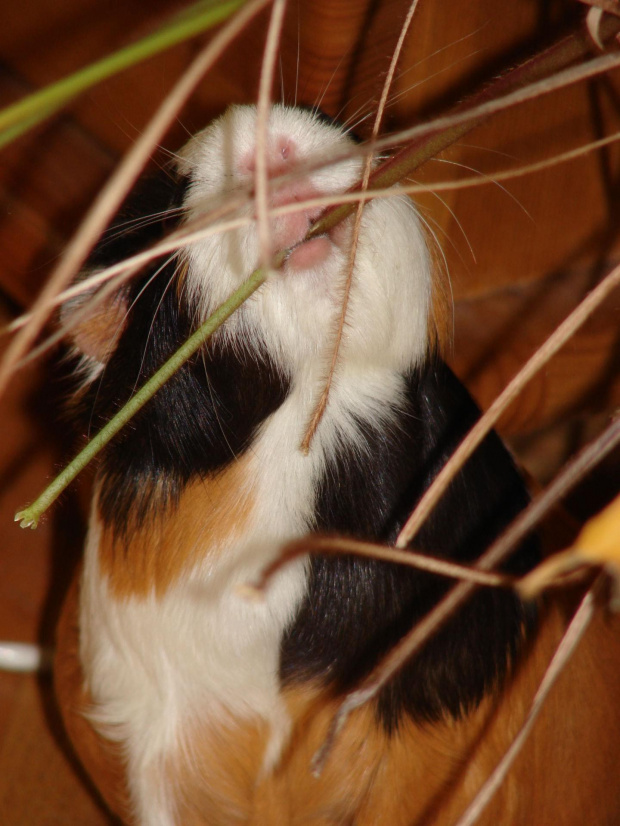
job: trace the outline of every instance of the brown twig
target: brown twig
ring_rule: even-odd
[[[301,451],[305,454],[309,453],[310,445],[327,406],[341,347],[353,278],[361,223],[366,199],[363,195],[368,189],[373,163],[372,151],[367,155],[359,188],[361,196],[355,209],[355,217],[347,265],[347,272],[342,291],[341,311],[333,338],[329,370],[318,402],[315,407],[301,444]],[[370,141],[370,148],[375,143],[378,136],[388,98],[404,42],[419,0],[413,0],[403,23],[384,83],[373,125]]]
[[[515,578],[507,575],[482,571],[473,567],[455,563],[448,560],[408,550],[404,551],[384,545],[341,537],[310,535],[301,539],[292,541],[284,546],[275,560],[262,571],[258,580],[243,586],[243,592],[249,596],[262,594],[275,574],[284,566],[298,558],[309,553],[316,554],[339,555],[348,554],[400,564],[446,577],[470,582],[489,587],[513,587],[516,582]]]
[[[286,0],[274,0],[265,44],[260,76],[256,123],[256,156],[255,179],[255,196],[260,266],[268,272],[272,265],[269,195],[269,183],[267,149],[267,138],[269,115],[271,104],[271,96],[277,51],[280,39],[286,6]]]

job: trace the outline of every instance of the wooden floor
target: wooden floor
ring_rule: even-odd
[[[51,645],[56,616],[80,547],[83,530],[77,498],[74,492],[34,531],[20,529],[13,521],[15,511],[36,496],[59,463],[61,454],[67,455],[71,445],[62,446],[62,433],[52,423],[51,398],[58,389],[45,384],[40,374],[22,373],[0,405],[2,432],[0,439],[0,638]],[[55,706],[49,677],[0,673],[0,823],[9,826],[107,826],[111,823],[89,789],[65,739]]]

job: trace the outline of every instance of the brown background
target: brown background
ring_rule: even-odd
[[[488,405],[515,371],[618,257],[618,150],[610,149],[506,184],[420,197],[422,211],[445,253],[455,302],[455,340],[449,359],[484,407]],[[86,93],[77,103],[4,151],[0,160],[0,319],[7,322],[32,301],[95,193],[195,52],[196,43],[184,44]],[[36,532],[23,532],[11,523],[14,511],[37,494],[48,476],[71,454],[72,442],[54,407],[64,388],[50,363],[22,372],[1,404],[0,473],[0,638],[51,642],[55,616],[80,545],[83,521],[79,490],[70,492]],[[391,130],[439,111],[572,26],[584,15],[580,3],[536,0],[420,0],[386,125]],[[329,113],[343,118],[372,112],[406,6],[401,0],[319,0],[290,3],[282,47],[282,80],[285,102],[294,101],[299,52],[298,102],[320,104]],[[529,471],[540,481],[547,480],[575,449],[603,426],[620,400],[618,320],[620,297],[616,294],[539,376],[502,420],[501,427]],[[163,1],[29,0],[3,5],[0,33],[0,104],[6,104],[147,33],[183,4]],[[0,822],[10,824],[95,824],[107,822],[81,782],[62,737],[46,679],[0,674]],[[583,84],[497,117],[418,172],[423,183],[470,174],[469,167],[483,174],[536,161],[619,129],[618,76]],[[266,15],[261,16],[219,63],[166,137],[166,146],[172,150],[231,102],[255,99]],[[617,491],[618,457],[590,477],[567,505],[581,519]]]

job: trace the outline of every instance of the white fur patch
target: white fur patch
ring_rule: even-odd
[[[371,201],[365,208],[358,246],[343,348],[343,359],[400,370],[422,361],[427,350],[427,323],[431,293],[430,261],[418,216],[410,200],[395,188],[394,198]],[[294,374],[308,358],[324,351],[326,336],[337,318],[348,261],[348,243],[334,242],[332,254],[312,270],[276,273],[226,324],[220,334],[231,340],[241,336],[252,342],[261,341],[289,374]],[[255,151],[256,108],[252,106],[235,106],[191,140],[182,154],[181,170],[193,180],[187,199],[188,220],[195,220],[220,197],[251,186],[253,176],[245,170],[245,159]],[[259,264],[258,239],[255,225],[206,239],[188,249],[187,299],[204,319],[226,299]],[[295,149],[290,171],[315,163],[323,156],[333,157],[354,143],[337,127],[328,125],[309,112],[274,105],[269,123],[268,153],[272,154],[284,139]],[[320,194],[339,194],[353,186],[362,171],[360,158],[353,158],[301,175],[282,185],[305,194],[308,188]],[[272,232],[277,235],[280,218],[272,222]],[[279,184],[276,180],[274,196],[277,200]],[[254,208],[248,205],[244,214],[251,214]],[[282,175],[282,163],[275,168]]]
[[[184,732],[191,736],[195,726],[234,727],[234,720],[251,721],[257,717],[268,721],[273,732],[265,757],[273,767],[288,736],[288,719],[278,693],[279,642],[304,591],[304,562],[289,567],[273,584],[264,603],[247,602],[235,592],[238,585],[254,578],[270,558],[268,543],[261,541],[229,549],[222,566],[213,565],[169,589],[163,597],[116,599],[109,590],[96,562],[99,527],[94,522],[88,543],[81,614],[81,655],[94,705],[90,719],[105,736],[122,743],[128,763],[128,783],[139,824],[166,826],[174,823],[174,792],[166,781],[166,761],[186,748]]]

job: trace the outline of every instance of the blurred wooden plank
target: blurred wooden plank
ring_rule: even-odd
[[[67,116],[58,116],[4,149],[0,172],[0,288],[20,306],[25,307],[31,303],[77,224],[109,173],[115,161],[114,155],[103,147],[99,141],[78,127]],[[0,105],[5,105],[27,93],[29,87],[16,79],[14,75],[0,67]]]
[[[0,639],[51,645],[59,606],[80,549],[83,524],[72,493],[65,495],[65,508],[60,506],[44,519],[36,531],[23,531],[13,520],[14,513],[38,494],[71,449],[64,441],[62,429],[54,425],[49,413],[52,398],[57,395],[45,380],[45,370],[41,368],[19,373],[0,402],[0,419],[3,428],[0,443],[0,524],[2,528],[2,546],[0,554]],[[50,682],[30,676],[0,672],[0,823],[15,826],[89,825],[100,826],[109,822],[94,801],[72,759],[56,713]],[[0,324],[6,323],[7,317],[0,304]]]
[[[536,283],[508,286],[478,298],[457,301],[455,311],[456,340],[451,355],[451,362],[483,408],[488,407],[525,362],[574,308],[593,285],[590,271],[577,270],[562,276],[551,276]],[[532,432],[558,424],[565,419],[613,411],[620,402],[620,374],[618,370],[618,354],[620,350],[620,329],[618,324],[620,301],[620,291],[616,291],[553,359],[529,384],[498,425],[504,435]]]
[[[14,826],[109,826],[112,822],[83,781],[81,774],[58,729],[53,734],[51,728],[57,726],[50,685],[39,685],[32,676],[7,677],[0,674],[0,680],[12,679],[20,683],[9,726],[0,743],[0,822]]]

